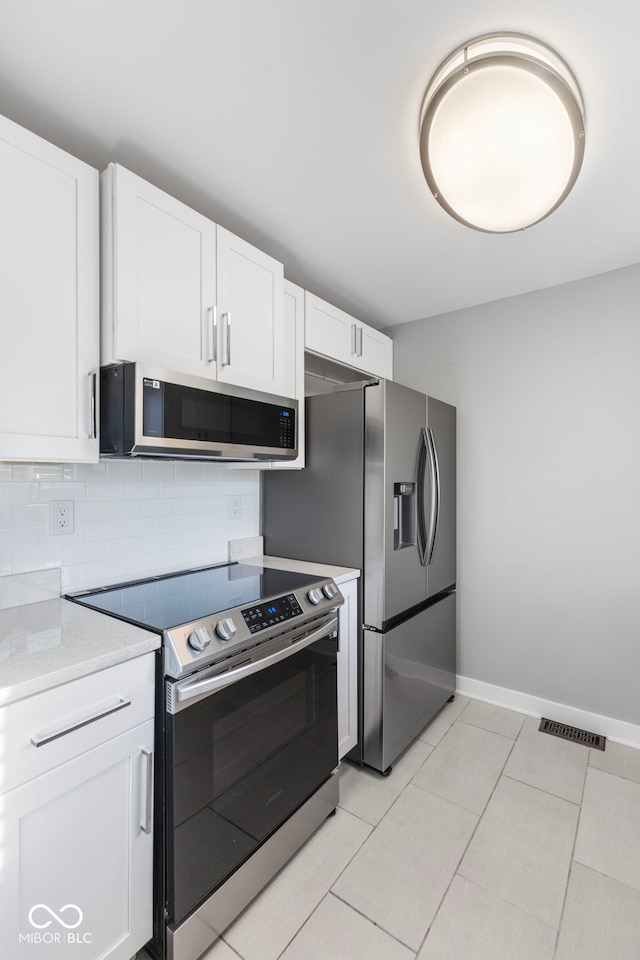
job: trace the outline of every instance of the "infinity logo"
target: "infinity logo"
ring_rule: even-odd
[[[48,906],[44,904],[37,904],[30,909],[28,916],[29,923],[34,927],[38,929],[43,929],[49,927],[52,922],[51,918],[42,923],[36,922],[33,918],[34,912],[40,909],[45,911],[62,926],[67,929],[75,929],[83,922],[83,912],[77,905],[71,904],[67,904],[61,908],[58,915]],[[60,915],[69,910],[75,910],[78,918],[75,923],[68,923],[64,921]]]

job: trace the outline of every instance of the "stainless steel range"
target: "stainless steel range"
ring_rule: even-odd
[[[69,595],[69,599],[163,634],[157,716],[156,767],[154,937],[146,949],[161,960],[196,960],[337,806],[337,682],[338,606],[344,601],[333,580],[255,564],[231,563]]]

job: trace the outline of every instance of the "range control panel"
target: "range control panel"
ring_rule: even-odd
[[[242,616],[252,634],[304,613],[303,612],[294,593],[285,596],[270,600],[266,603],[262,603],[242,610]]]

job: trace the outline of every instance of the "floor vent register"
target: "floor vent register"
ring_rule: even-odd
[[[572,726],[545,718],[541,718],[538,730],[563,739],[583,744],[583,745],[604,751],[606,743],[606,737]]]

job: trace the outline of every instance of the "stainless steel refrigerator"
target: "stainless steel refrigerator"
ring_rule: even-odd
[[[306,398],[307,466],[302,472],[271,472],[263,475],[263,535],[267,554],[360,568],[359,619],[359,744],[349,757],[384,772],[449,699],[456,687],[456,411],[452,406],[390,381],[381,380],[338,387],[334,392]]]

